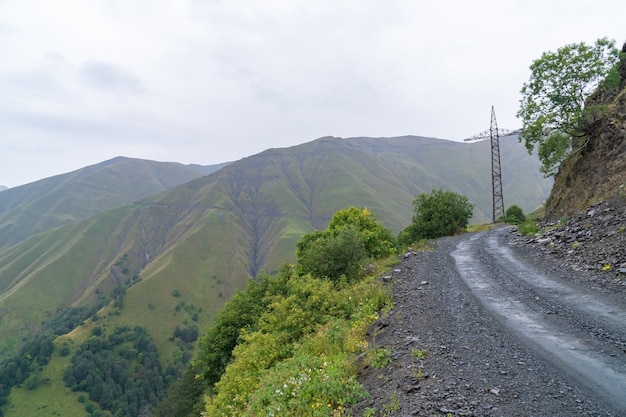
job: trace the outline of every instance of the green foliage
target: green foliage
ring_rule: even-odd
[[[517,116],[522,119],[523,125],[520,136],[530,153],[538,145],[538,154],[542,164],[541,172],[546,176],[554,175],[560,163],[567,155],[572,147],[574,139],[585,134],[583,123],[586,113],[595,113],[593,106],[585,108],[585,100],[601,83],[610,88],[619,83],[619,76],[615,66],[619,59],[620,52],[615,46],[615,41],[604,38],[598,40],[591,46],[581,43],[570,44],[558,49],[556,53],[546,52],[530,66],[531,74],[529,82],[524,84],[521,90],[522,98]]]
[[[363,417],[375,417],[376,413],[376,409],[372,407],[367,407],[369,408],[366,408],[363,414]]]
[[[358,231],[353,228],[347,228],[334,233],[316,231],[306,235],[298,242],[298,250],[297,254],[298,270],[300,274],[307,274],[339,280],[343,276],[350,280],[357,279],[361,274],[361,260],[367,257],[365,246]]]
[[[236,293],[220,312],[216,318],[215,323],[199,341],[200,353],[194,361],[194,366],[202,370],[198,377],[210,388],[219,380],[231,358],[233,349],[240,341],[241,332],[252,332],[257,329],[259,317],[266,309],[274,297],[285,292],[283,283],[291,277],[292,271],[288,266],[283,266],[276,276],[264,275],[259,277],[258,281],[250,281],[246,289]]]
[[[537,233],[538,232],[538,228],[536,220],[529,219],[518,225],[518,232],[524,235],[531,236]]]
[[[337,233],[346,229],[355,229],[360,235],[368,255],[374,258],[381,258],[386,257],[394,253],[395,249],[395,239],[391,231],[383,226],[377,219],[376,215],[367,209],[363,208],[349,207],[348,209],[340,210],[334,214],[327,228],[328,231]]]
[[[157,406],[154,412],[154,417],[182,417],[197,416],[201,415],[204,405],[201,400],[206,388],[205,382],[199,377],[201,373],[201,369],[192,363],[190,363],[181,376],[168,388],[165,399]]]
[[[382,408],[383,414],[383,416],[389,416],[400,409],[401,405],[398,393],[394,392],[391,397],[388,403],[384,404]]]
[[[428,351],[423,349],[421,349],[413,348],[411,351],[411,356],[412,358],[421,359],[419,360],[425,359],[428,355]]]
[[[198,338],[199,332],[198,327],[194,325],[190,326],[186,326],[182,328],[180,326],[176,326],[176,328],[173,333],[173,338],[179,338],[183,343],[188,344],[195,342]]]
[[[89,394],[89,399],[97,404],[104,410],[109,410],[112,414],[132,417],[142,415],[164,396],[165,384],[161,370],[156,346],[144,328],[137,326],[133,328],[124,326],[116,328],[107,338],[92,336],[83,343],[73,356],[71,366],[64,372],[64,382],[74,391],[82,391]]]
[[[391,353],[388,349],[382,348],[375,348],[367,352],[367,358],[371,366],[376,369],[381,369],[388,365],[392,363]]]
[[[368,395],[356,379],[356,356],[366,348],[365,334],[370,322],[377,318],[376,312],[390,301],[388,294],[373,277],[338,289],[330,280],[315,278],[310,275],[299,276],[294,270],[289,279],[280,283],[284,291],[276,292],[266,311],[260,314],[257,331],[241,333],[240,343],[234,348],[232,361],[208,398],[205,413],[214,416],[301,415],[326,416],[342,416],[348,405]]]
[[[0,362],[0,406],[7,402],[6,398],[10,394],[11,388],[26,381],[33,371],[48,363],[54,350],[53,340],[54,336],[48,333],[42,333],[33,338],[25,343],[17,354]],[[35,375],[27,383],[27,389],[34,389],[41,382]]]
[[[257,415],[328,416],[341,415],[347,406],[356,402],[368,394],[355,378],[354,365],[345,354],[339,353],[318,355],[312,352],[307,353],[290,358],[277,365],[272,371],[265,374],[261,377],[259,388],[251,397],[247,412],[243,415]]]
[[[414,205],[415,211],[413,217],[413,222],[400,234],[399,239],[400,243],[408,245],[423,239],[432,239],[455,234],[466,228],[472,215],[473,210],[473,206],[465,196],[451,191],[445,191],[441,190],[434,190],[430,193],[424,193],[417,196],[414,201]]]
[[[245,290],[237,292],[225,305],[216,318],[214,323],[200,339],[199,344],[199,354],[188,366],[180,380],[176,381],[168,391],[166,400],[161,403],[155,412],[155,417],[162,417],[199,415],[203,408],[202,398],[206,391],[213,391],[215,383],[219,381],[227,366],[231,361],[233,351],[238,344],[242,342],[242,335],[252,333],[258,329],[259,318],[272,302],[282,295],[286,294],[285,282],[291,278],[293,270],[290,266],[284,265],[275,276],[267,275],[260,275],[257,281],[249,281]]]
[[[523,211],[520,207],[516,205],[511,205],[506,211],[505,215],[507,223],[511,224],[518,225],[522,223],[527,219]]]
[[[379,259],[395,253],[396,242],[391,232],[376,220],[376,216],[368,210],[351,207],[335,213],[326,230],[313,232],[305,235],[297,242],[297,248],[296,257],[298,265],[298,272],[302,275],[309,273],[317,277],[327,277],[336,281],[343,277],[350,281],[357,279],[363,274],[362,263],[369,258]]]

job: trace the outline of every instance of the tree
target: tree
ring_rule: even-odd
[[[364,241],[355,227],[340,229],[337,233],[313,232],[310,240],[307,235],[298,243],[297,260],[299,274],[305,274],[309,273],[318,278],[326,277],[337,281],[343,276],[350,280],[356,279],[360,276],[361,270],[360,261],[367,257]]]
[[[432,239],[444,236],[453,235],[466,228],[472,215],[474,206],[468,200],[466,196],[450,191],[445,191],[441,190],[434,190],[430,193],[424,193],[417,196],[414,201],[414,205],[415,209],[412,224],[405,229],[400,235],[400,241],[404,244],[409,244],[424,239]]]
[[[531,74],[529,82],[524,84],[521,90],[522,97],[517,117],[521,118],[523,126],[520,135],[520,141],[524,140],[530,154],[537,144],[539,158],[542,163],[541,172],[547,177],[554,175],[563,159],[568,155],[578,138],[582,138],[586,134],[583,122],[587,113],[593,112],[594,108],[585,108],[585,100],[601,83],[610,88],[620,83],[616,65],[620,57],[620,52],[615,46],[615,41],[604,38],[598,40],[591,47],[582,42],[566,45],[555,52],[546,52],[530,66]]]
[[[512,205],[507,209],[505,214],[506,222],[510,224],[514,224],[517,225],[523,223],[526,219],[522,209],[516,205]]]
[[[378,222],[375,215],[366,208],[351,207],[335,213],[325,231],[315,231],[304,235],[296,244],[297,248],[296,257],[298,265],[298,273],[302,275],[309,273],[316,277],[326,277],[336,281],[343,275],[350,281],[358,278],[362,271],[361,262],[368,258],[380,259],[395,253],[396,240],[391,231]]]

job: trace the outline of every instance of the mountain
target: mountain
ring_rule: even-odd
[[[72,223],[100,212],[156,194],[193,179],[211,173],[222,167],[224,164],[204,167],[199,165],[183,165],[178,163],[150,161],[130,158],[118,157],[113,159],[68,173],[44,179],[25,185],[9,189],[0,194],[0,250],[13,245],[28,237],[51,228]]]
[[[154,339],[164,367],[180,365],[193,346],[182,343],[176,331],[206,327],[233,293],[262,271],[272,271],[295,258],[295,243],[304,233],[324,228],[334,212],[350,206],[367,207],[387,226],[397,233],[410,223],[413,210],[412,202],[417,194],[441,188],[465,194],[476,206],[474,222],[488,221],[491,213],[491,159],[489,141],[468,144],[429,138],[408,136],[395,138],[323,138],[287,149],[272,149],[230,164],[208,176],[197,178],[159,194],[35,235],[0,253],[0,355],[7,357],[17,351],[23,339],[43,330],[59,317],[67,306],[84,307],[107,304],[97,315],[97,322],[89,320],[61,339],[75,348],[98,326],[108,332],[121,325],[144,326]],[[539,162],[513,137],[502,137],[501,145],[503,187],[506,205],[517,204],[526,211],[534,209],[544,201],[552,182],[539,175]],[[29,404],[55,396],[53,383],[51,387],[28,392]],[[49,370],[68,360],[54,357]],[[115,303],[106,303],[114,293]]]
[[[0,186],[0,192],[4,191],[8,189],[8,187],[1,185]]]
[[[437,188],[443,188],[463,193],[476,205],[475,221],[487,221],[491,208],[490,144],[486,142],[468,144],[436,139],[408,136],[396,138],[324,138],[288,149],[272,149],[231,164],[210,175],[193,180],[154,197],[135,202],[32,237],[0,253],[0,309],[18,319],[10,324],[1,319],[0,335],[4,341],[23,336],[50,320],[59,306],[91,305],[129,278],[139,274],[142,280],[129,291],[127,297],[140,292],[145,304],[136,311],[137,319],[150,312],[145,309],[148,304],[167,305],[174,301],[161,298],[176,289],[189,295],[187,300],[198,306],[212,299],[212,305],[206,309],[206,322],[233,292],[263,270],[272,270],[293,258],[295,243],[301,235],[315,229],[323,229],[334,212],[351,205],[368,207],[396,233],[410,223],[414,195]],[[113,160],[69,174],[36,183],[30,188],[12,190],[26,199],[30,196],[30,206],[41,207],[52,194],[57,205],[64,203],[66,219],[86,216],[88,209],[82,208],[79,214],[72,210],[72,191],[102,201],[101,195],[118,195],[115,205],[139,195],[131,189],[138,183],[150,182],[153,190],[167,186],[155,180],[153,164],[144,161],[145,175],[125,179],[123,187],[113,190],[89,181],[95,171],[106,171],[104,178],[117,178],[124,160]],[[543,203],[551,182],[540,177],[536,158],[530,157],[514,137],[504,137],[501,144],[505,202],[530,210]],[[14,195],[2,205],[4,213],[12,211],[8,202],[18,200]],[[71,177],[83,178],[64,188]],[[125,275],[118,272],[120,263],[124,264]],[[43,196],[39,199],[32,198],[38,192]]]

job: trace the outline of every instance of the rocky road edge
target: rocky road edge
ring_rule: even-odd
[[[391,362],[383,368],[364,366],[359,379],[371,396],[352,408],[353,416],[618,416],[616,412],[605,406],[602,401],[576,385],[563,373],[544,362],[495,322],[460,282],[449,254],[463,237],[443,238],[435,242],[432,251],[407,253],[391,276],[385,278],[392,286],[394,309],[390,314],[377,322],[371,329],[371,344],[391,352]],[[506,241],[514,250],[547,268],[593,289],[621,297],[626,286],[619,270],[623,261],[614,255],[626,254],[620,229],[626,220],[626,211],[620,211],[623,205],[618,201],[593,207],[575,219],[552,227],[551,233],[559,233],[559,227],[568,230],[589,230],[591,218],[600,213],[591,234],[585,234],[585,246],[578,244],[576,256],[563,257],[568,241],[560,238],[546,250],[545,236],[527,238],[513,232]],[[602,240],[614,236],[612,243],[617,249],[611,260],[618,268],[607,271],[597,267],[597,257],[607,255]],[[559,250],[558,241],[563,242]]]

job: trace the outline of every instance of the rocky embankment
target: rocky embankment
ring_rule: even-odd
[[[440,239],[432,243],[432,250],[408,252],[392,274],[383,278],[392,287],[394,307],[391,313],[380,319],[371,329],[370,344],[389,353],[389,361],[382,366],[374,366],[365,360],[359,379],[371,395],[351,409],[353,416],[574,416],[616,416],[623,415],[598,394],[536,352],[485,309],[459,277],[452,253],[460,242],[469,239],[467,235]],[[570,220],[542,226],[543,232],[531,237],[521,235],[513,228],[506,234],[505,245],[538,270],[556,277],[563,282],[622,301],[626,292],[626,231],[626,206],[623,198],[616,198],[591,207]],[[548,320],[565,316],[573,323],[586,320],[564,307],[555,315],[554,307],[543,302],[541,294],[521,286],[519,298],[529,300],[540,315]],[[590,336],[592,343],[607,343],[606,348],[616,360],[626,362],[624,335],[610,337],[596,333]],[[496,261],[485,256],[485,268],[503,276]]]
[[[606,290],[626,291],[626,197],[617,196],[592,206],[570,219],[564,219],[558,222],[544,223],[540,224],[541,233],[531,236],[523,236],[519,234],[512,234],[509,240],[510,244],[517,247],[532,249],[528,251],[529,256],[544,258],[546,263],[552,263],[554,268],[571,269],[587,273],[576,275],[577,279],[586,281]]]

